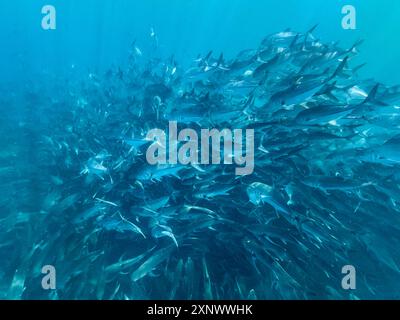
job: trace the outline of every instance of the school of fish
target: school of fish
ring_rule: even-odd
[[[51,76],[20,88],[1,88],[0,153],[0,299],[353,299],[400,298],[400,220],[400,86],[387,86],[372,79],[360,79],[357,72],[364,66],[354,63],[361,41],[344,50],[338,43],[325,43],[316,38],[314,27],[303,34],[289,30],[267,36],[256,49],[244,50],[232,58],[210,51],[195,57],[190,67],[183,67],[172,57],[147,56],[134,41],[127,66],[114,67],[106,72],[90,72],[77,78]],[[236,176],[232,165],[148,165],[145,154],[151,142],[144,138],[152,128],[166,128],[169,121],[177,121],[181,128],[250,128],[255,130],[255,167],[252,175]],[[342,268],[351,264],[357,269],[357,290],[342,289]],[[56,290],[43,290],[41,268],[52,264],[56,269]]]

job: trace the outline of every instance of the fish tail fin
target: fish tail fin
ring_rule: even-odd
[[[357,47],[361,45],[364,41],[363,39],[358,39],[360,40],[357,40],[349,50],[349,52],[354,52],[357,48]]]
[[[367,97],[366,98],[362,103],[363,104],[371,103],[372,102],[382,106],[387,106],[387,104],[378,100],[377,100],[376,96],[380,85],[378,82],[371,90]]]
[[[223,53],[221,53],[219,58],[217,64],[218,67],[222,65],[224,61],[224,58]]]
[[[299,34],[296,34],[296,35],[290,45],[289,48],[292,48],[290,49],[294,48],[294,47],[296,44],[299,38]]]
[[[365,63],[363,63],[359,65],[355,67],[354,67],[352,71],[354,72],[352,73],[356,73],[367,64]]]
[[[307,34],[313,34],[313,33],[319,25],[319,23],[316,24],[311,28],[307,31]]]
[[[315,31],[319,24],[316,24],[306,32],[304,39],[303,49],[305,49],[308,38],[311,37],[313,38],[313,32]]]
[[[328,81],[335,78],[337,76],[344,73],[343,72],[343,71],[346,65],[349,58],[347,55],[340,63],[332,75],[329,79]]]

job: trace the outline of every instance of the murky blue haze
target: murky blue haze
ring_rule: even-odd
[[[9,299],[367,299],[400,298],[400,171],[400,109],[400,55],[399,32],[400,2],[396,0],[281,0],[112,0],[3,0],[0,4],[0,280],[0,298]],[[177,121],[180,128],[254,129],[254,170],[251,175],[235,176],[234,165],[184,165],[150,166],[146,160],[146,133],[153,128],[167,129],[169,121]],[[42,6],[50,4],[57,9],[57,30],[42,30]],[[356,8],[356,30],[343,30],[341,8],[349,3]],[[45,290],[42,286],[43,265],[56,267],[56,289]],[[342,268],[348,264],[357,276],[343,279]],[[346,291],[346,284],[356,287]]]

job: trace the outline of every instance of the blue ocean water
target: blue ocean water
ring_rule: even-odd
[[[398,83],[399,65],[397,61],[400,51],[396,36],[400,29],[397,22],[400,14],[400,6],[396,0],[368,1],[355,0],[350,3],[357,8],[357,30],[344,30],[341,25],[342,14],[341,9],[348,2],[332,0],[324,1],[312,0],[262,1],[228,0],[211,1],[188,0],[150,0],[145,2],[124,0],[109,1],[105,0],[65,1],[54,0],[52,4],[58,9],[58,26],[56,32],[46,32],[41,29],[41,8],[48,3],[44,1],[31,1],[17,0],[12,2],[1,2],[0,15],[2,23],[0,38],[2,44],[1,59],[2,80],[10,78],[18,79],[22,70],[34,73],[47,69],[62,72],[72,64],[83,69],[88,68],[106,68],[112,63],[117,64],[126,60],[126,53],[134,38],[146,44],[152,27],[157,33],[161,45],[166,52],[175,55],[181,59],[186,59],[208,51],[223,52],[228,56],[246,48],[255,47],[265,35],[289,28],[303,31],[318,23],[318,37],[327,41],[338,41],[346,47],[358,39],[364,39],[359,60],[368,64],[361,73],[366,77],[373,77],[380,81],[392,84]]]
[[[400,298],[399,205],[399,118],[400,46],[398,42],[400,3],[395,0],[356,0],[348,1],[288,0],[113,0],[16,0],[0,2],[0,106],[3,116],[1,121],[0,188],[0,298],[11,299],[374,299]],[[204,166],[151,168],[144,160],[147,130],[162,127],[172,118],[194,128],[234,126],[255,129],[255,166],[253,175],[238,177],[227,168]],[[43,30],[41,9],[49,3],[57,9],[57,29]],[[342,29],[342,7],[350,3],[357,10],[356,30]],[[42,288],[45,264],[57,269],[57,286],[49,290]],[[346,289],[346,272],[341,272],[347,264],[356,270],[357,287]]]

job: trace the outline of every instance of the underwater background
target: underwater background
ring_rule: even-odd
[[[399,31],[400,3],[395,0],[283,0],[148,0],[144,1],[128,0],[17,0],[0,2],[0,202],[0,299],[400,299],[400,188],[399,155],[400,56]],[[255,132],[255,171],[250,176],[236,177],[231,166],[150,167],[145,161],[147,130],[164,127],[169,120],[176,120],[185,128],[253,128]],[[42,6],[52,4],[57,10],[57,30],[42,30]],[[357,9],[357,29],[343,30],[341,7],[350,4]],[[49,264],[57,270],[56,289],[46,290],[42,286],[42,268]],[[357,288],[344,290],[342,267],[348,265],[355,266]]]
[[[150,28],[154,28],[160,40],[160,45],[166,53],[173,54],[186,61],[199,54],[213,50],[231,56],[244,48],[253,48],[267,34],[284,30],[288,28],[295,30],[307,30],[318,23],[318,37],[327,41],[339,41],[344,47],[359,39],[365,39],[359,60],[368,63],[361,74],[366,77],[374,77],[381,81],[397,84],[399,68],[397,61],[400,51],[400,46],[396,40],[396,36],[399,29],[397,22],[400,12],[400,6],[396,0],[354,0],[350,2],[339,0],[320,1],[316,0],[260,1],[229,0],[207,1],[187,0],[164,0],[134,1],[123,0],[109,1],[104,0],[66,1],[55,0],[51,2],[17,0],[12,2],[1,2],[0,16],[2,25],[0,36],[2,45],[1,58],[2,81],[9,79],[19,79],[21,72],[34,74],[48,70],[64,72],[73,64],[82,69],[89,68],[106,68],[111,64],[119,64],[126,61],[129,48],[134,39],[143,42],[142,46],[146,46],[150,33]],[[42,6],[52,4],[59,10],[57,32],[46,32],[40,27],[41,17],[37,17],[38,8],[40,13]],[[357,8],[357,30],[344,30],[341,25],[341,8],[349,4]]]

